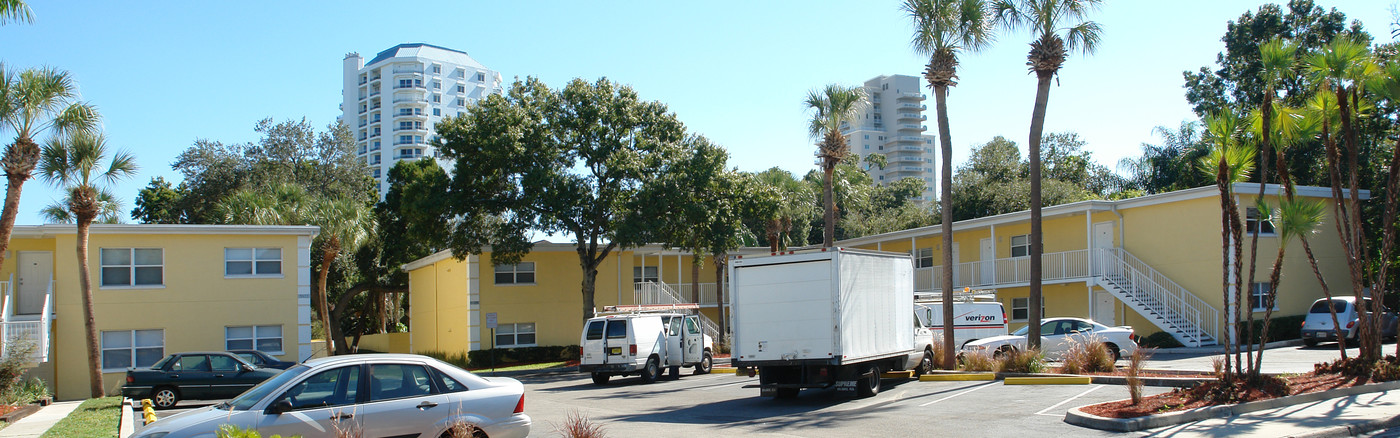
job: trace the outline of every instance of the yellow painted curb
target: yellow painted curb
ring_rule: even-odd
[[[913,378],[913,370],[907,370],[905,371],[891,371],[881,373],[881,378]]]
[[[729,367],[723,368],[716,367],[711,369],[711,373],[720,374],[720,373],[727,374],[731,374],[735,372],[736,368]]]
[[[964,373],[962,374],[927,374],[920,376],[919,381],[990,381],[995,380],[995,373]]]
[[[1007,377],[1004,381],[1004,385],[1073,385],[1090,384],[1092,380],[1090,376],[1066,376],[1062,377]]]

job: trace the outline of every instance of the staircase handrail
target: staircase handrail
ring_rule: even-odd
[[[669,299],[671,302],[661,303],[649,303],[652,304],[690,304],[683,299],[667,284],[663,282],[650,281],[638,282],[634,287],[634,303],[639,304],[643,304],[641,299],[644,294],[654,294],[659,298]],[[699,318],[703,331],[717,341],[721,340],[717,324],[702,313],[697,310],[695,313]]]
[[[1163,305],[1176,316],[1196,326],[1198,330],[1217,340],[1221,339],[1218,330],[1219,310],[1185,289],[1162,273],[1122,248],[1102,248],[1101,253],[1105,262],[1112,262],[1127,273],[1119,272],[1141,290]],[[1200,342],[1200,333],[1189,334]],[[1101,271],[1100,276],[1108,273]]]

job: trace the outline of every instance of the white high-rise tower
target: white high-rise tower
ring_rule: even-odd
[[[437,149],[432,141],[435,135],[434,126],[440,120],[465,112],[467,106],[493,93],[499,94],[502,89],[501,75],[477,62],[464,52],[421,43],[401,44],[380,52],[366,63],[358,53],[349,53],[343,60],[343,96],[341,121],[354,133],[359,158],[364,160],[377,184],[381,199],[388,190],[387,173],[399,161],[438,157]]]
[[[864,85],[869,101],[865,111],[857,118],[858,124],[843,131],[853,152],[861,157],[861,166],[881,186],[911,176],[924,182],[924,189],[919,198],[921,205],[928,205],[936,199],[937,187],[935,156],[935,136],[923,134],[928,128],[922,124],[928,119],[923,113],[926,108],[920,77],[901,75],[882,75],[866,81]],[[886,165],[884,169],[865,163],[865,157],[872,154],[885,155]]]

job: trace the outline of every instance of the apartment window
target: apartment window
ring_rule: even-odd
[[[371,143],[371,146],[370,151],[375,151],[380,150],[381,146],[381,142],[378,140],[376,140]]]
[[[377,169],[373,169],[372,173],[372,177],[376,179],[381,178],[381,169],[375,168]]]
[[[456,105],[459,106],[465,106],[465,99],[460,97],[459,97],[457,98],[456,99]]]
[[[225,276],[280,276],[282,272],[282,248],[225,248]]]
[[[1012,298],[1012,304],[1011,319],[1014,321],[1025,321],[1029,319],[1029,297],[1025,298]],[[1041,315],[1044,316],[1044,300],[1042,299]]]
[[[633,266],[634,283],[655,282],[659,282],[659,274],[658,267],[654,266],[649,266],[645,267]]]
[[[1010,242],[1010,251],[1011,257],[1024,257],[1029,255],[1029,234],[1026,235],[1012,236]]]
[[[1249,298],[1252,311],[1265,311],[1269,287],[1269,282],[1256,282],[1251,285]],[[1278,304],[1276,299],[1274,310],[1278,311]]]
[[[432,97],[432,102],[436,103],[440,103],[441,101],[441,95],[439,94],[434,94]]]
[[[421,130],[423,129],[423,125],[421,121],[400,121],[398,124],[398,130],[408,130],[412,129]]]
[[[125,370],[134,367],[149,367],[153,365],[164,357],[164,333],[162,329],[145,330],[103,331],[100,336],[102,369],[109,372]]]
[[[432,67],[432,72],[436,74],[441,73],[441,65],[437,64],[433,64]]]
[[[870,148],[868,144],[866,144],[865,146],[864,144],[864,149],[867,150],[871,149]]]
[[[233,326],[225,328],[225,350],[247,350],[254,349],[272,354],[283,354],[283,329],[281,325],[260,325],[256,326]]]
[[[869,135],[864,135],[863,138],[864,139],[868,140],[870,138]]]
[[[495,284],[535,284],[535,262],[521,262],[513,265],[496,265],[494,269],[495,277]]]
[[[465,93],[465,85],[461,84],[458,84],[457,87],[457,92],[460,93]]]
[[[441,89],[441,81],[434,80],[431,84],[433,89]]]
[[[915,262],[915,268],[925,268],[934,266],[933,252],[933,248],[919,248],[914,252]]]
[[[480,82],[484,82],[485,78],[484,73],[478,72],[477,75],[477,81]]]
[[[432,113],[435,116],[440,116],[441,114],[441,112],[439,108],[433,108]]]
[[[532,346],[536,344],[535,327],[535,323],[515,323],[513,324],[499,324],[496,329],[495,334],[495,347],[515,347]]]
[[[101,286],[105,287],[138,286],[158,286],[163,284],[163,249],[157,248],[101,248],[100,253],[101,277]]]
[[[1261,220],[1260,212],[1257,208],[1249,207],[1246,212],[1247,219],[1246,222],[1246,233],[1251,234],[1258,228],[1260,235],[1271,235],[1275,234],[1274,226],[1272,222],[1268,220]]]

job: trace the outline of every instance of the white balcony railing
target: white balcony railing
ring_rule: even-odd
[[[953,266],[954,289],[969,288],[1006,287],[1030,282],[1029,256],[997,259],[990,261],[979,261],[959,263]],[[1088,249],[1042,254],[1042,281],[1056,281],[1082,279],[1090,275],[1089,270]],[[941,291],[943,267],[937,264],[941,255],[935,254],[935,266],[916,269],[915,276],[915,290],[920,292],[931,291]]]
[[[42,304],[37,315],[16,315],[18,305],[12,285],[16,284],[12,274],[9,280],[0,282],[0,314],[0,357],[10,354],[17,348],[30,350],[28,361],[31,365],[48,361],[49,345],[49,336],[53,305],[52,301],[53,283],[51,278],[42,299]]]

